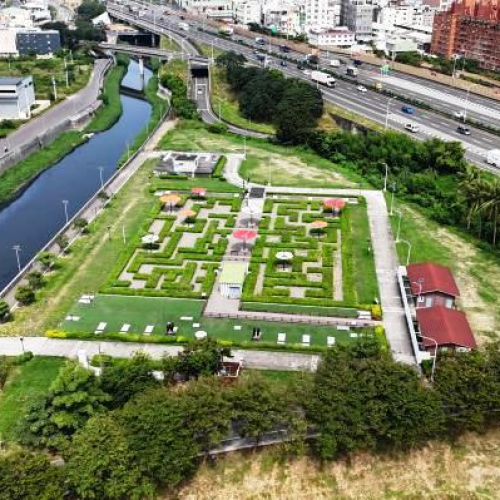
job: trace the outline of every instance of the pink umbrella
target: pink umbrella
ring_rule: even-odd
[[[191,189],[191,193],[199,197],[203,197],[206,195],[207,189],[203,187],[194,187]]]
[[[345,206],[345,201],[342,199],[337,199],[334,198],[330,199],[324,200],[323,204],[325,208],[330,210],[334,212],[340,212]]]
[[[244,247],[246,250],[246,242],[250,240],[255,239],[257,236],[257,232],[253,230],[247,229],[239,229],[234,232],[233,232],[232,236],[236,239],[240,240],[244,242]]]

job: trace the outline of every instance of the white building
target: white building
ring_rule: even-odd
[[[341,12],[340,0],[301,0],[302,20],[304,31],[309,32],[312,30],[327,29],[337,26],[340,22],[340,10]]]
[[[311,30],[308,36],[308,40],[311,45],[322,48],[330,48],[339,47],[348,48],[352,46],[356,43],[355,38],[355,34],[346,27],[336,27],[334,28],[319,30]]]
[[[0,57],[8,57],[17,56],[18,54],[17,46],[16,42],[17,30],[12,28],[0,28]]]
[[[31,116],[31,107],[35,101],[35,94],[32,76],[26,77],[0,77],[0,120],[8,119],[13,120],[29,119]]]
[[[8,7],[0,10],[0,27],[11,28],[19,27],[22,28],[28,28],[33,27],[34,24],[30,12],[31,11],[16,7]]]
[[[341,21],[342,25],[347,27],[351,31],[355,33],[356,39],[357,41],[368,42],[372,40],[372,28],[374,13],[374,6],[371,2],[371,0],[342,0],[341,9]]]
[[[232,0],[179,0],[178,4],[181,8],[185,8],[189,12],[196,14],[203,15],[216,19],[227,20],[233,21],[233,4]]]
[[[231,299],[237,299],[241,297],[243,286],[248,269],[248,264],[244,262],[223,262],[219,280],[219,291],[223,297]]]
[[[279,0],[265,5],[263,11],[264,25],[269,28],[274,29],[279,33],[284,34],[295,35],[300,32],[300,15],[298,7],[294,4],[289,2]]]
[[[262,20],[262,7],[261,3],[257,0],[244,0],[242,1],[235,2],[233,9],[234,9],[234,16],[236,21],[240,24],[249,25],[247,24],[254,23],[261,24]]]

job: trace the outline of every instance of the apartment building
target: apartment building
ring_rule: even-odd
[[[371,0],[342,0],[341,9],[341,24],[346,27],[355,34],[357,41],[368,42],[372,40],[372,26],[374,19],[374,6],[371,2]]]

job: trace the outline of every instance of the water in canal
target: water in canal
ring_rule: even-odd
[[[152,106],[146,101],[121,95],[123,112],[118,122],[107,131],[97,134],[60,161],[45,171],[15,200],[0,211],[0,291],[17,273],[18,269],[13,245],[21,245],[20,257],[22,267],[38,252],[65,223],[65,216],[63,200],[68,200],[67,208],[69,218],[100,188],[100,176],[99,167],[103,167],[104,182],[115,172],[118,161],[122,154],[149,120]],[[141,89],[142,85],[138,64],[132,61],[123,82],[125,86]],[[146,79],[150,77],[150,72],[146,70]]]

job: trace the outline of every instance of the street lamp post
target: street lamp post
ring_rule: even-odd
[[[21,272],[21,267],[20,256],[21,246],[19,245],[14,245],[13,248],[16,254],[16,258],[18,267],[18,271]]]
[[[408,266],[410,262],[411,254],[411,244],[409,241],[405,240],[400,240],[400,242],[406,244],[408,247],[406,263],[406,266]]]
[[[469,86],[467,90],[466,98],[464,106],[464,110],[463,119],[464,125],[466,121],[466,119],[468,107],[469,98],[470,94],[471,86]]]
[[[391,101],[395,98],[389,98],[387,102],[386,109],[385,129],[386,131],[388,127],[389,111]]]
[[[396,242],[397,244],[400,240],[401,223],[402,219],[402,215],[403,215],[401,210],[398,210],[398,223],[396,237]]]
[[[22,354],[25,354],[24,339],[22,336],[20,337],[19,338],[19,339],[21,347]]]
[[[101,191],[102,190],[104,189],[104,184],[103,175],[104,167],[101,166],[99,167],[98,168],[100,176]]]
[[[391,217],[393,214],[394,196],[395,196],[396,184],[394,181],[391,185],[391,195],[390,212]]]
[[[436,340],[434,338],[422,335],[420,332],[418,335],[424,339],[427,339],[433,342],[435,346],[432,367],[431,372],[431,376],[430,378],[431,382],[434,382],[434,378],[436,365],[436,361],[438,352],[438,344]]]
[[[385,168],[384,185],[383,191],[386,192],[387,190],[388,172],[388,167],[387,163],[383,163],[383,164]]]
[[[68,206],[69,200],[62,200],[62,202],[64,207],[64,211],[66,223],[67,225],[69,221],[68,210]]]

